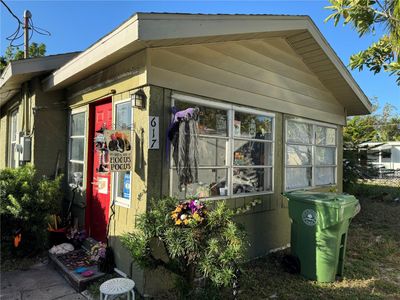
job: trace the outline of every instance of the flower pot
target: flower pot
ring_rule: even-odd
[[[49,247],[51,247],[55,245],[58,245],[69,241],[67,240],[66,235],[66,228],[59,228],[61,229],[53,230],[48,230],[48,235]]]

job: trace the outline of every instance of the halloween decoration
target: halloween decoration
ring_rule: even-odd
[[[199,108],[195,107],[180,111],[174,113],[174,117],[168,133],[168,137],[173,147],[173,156],[179,179],[179,188],[182,189],[182,186],[193,183],[198,182],[198,162],[199,158],[198,149],[198,122]]]
[[[112,172],[123,172],[132,170],[131,157],[131,132],[128,130],[105,130],[104,133],[106,144],[108,151],[109,170]]]
[[[96,150],[99,154],[99,167],[95,170],[99,173],[108,173],[109,171],[109,163],[108,150],[104,133],[106,129],[106,124],[105,125],[104,123],[100,129],[96,131],[96,135],[94,139],[95,147]]]
[[[13,244],[15,248],[18,248],[20,243],[22,239],[22,235],[20,227],[19,229],[17,229],[14,233],[14,237]]]

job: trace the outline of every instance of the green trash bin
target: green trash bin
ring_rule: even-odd
[[[322,282],[332,282],[336,280],[336,276],[343,276],[343,270],[348,228],[351,220],[360,210],[359,202],[354,196],[334,193],[325,193],[302,191],[284,192],[284,196],[289,199],[289,215],[292,221],[291,228],[291,248],[292,254],[298,258],[300,263],[300,272],[305,278]]]

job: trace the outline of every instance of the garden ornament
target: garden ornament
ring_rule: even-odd
[[[54,246],[49,250],[49,253],[56,255],[63,254],[70,252],[74,250],[74,246],[72,244],[68,243],[62,243],[62,244]]]

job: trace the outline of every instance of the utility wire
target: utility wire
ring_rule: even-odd
[[[39,34],[44,35],[50,36],[51,34],[50,32],[46,30],[36,26],[34,26],[32,18],[30,18],[29,21],[30,26],[32,30]]]
[[[18,24],[18,26],[14,33],[13,33],[5,39],[9,41],[10,41],[10,46],[13,47],[18,47],[22,45],[24,44],[15,45],[14,42],[14,41],[22,37],[23,35],[23,30],[21,34],[21,25],[23,25],[23,23],[11,9],[3,0],[0,0],[1,4],[3,4],[12,16],[17,20]]]
[[[22,34],[18,36],[19,31],[20,33],[21,26],[19,23],[18,27],[15,32],[6,38],[6,40],[10,40],[9,41],[13,39],[14,38],[19,38],[23,35]]]
[[[12,34],[7,37],[6,38],[7,41],[10,41],[9,46],[12,48],[17,48],[25,44],[23,42],[19,44],[14,44],[15,41],[20,39],[24,34],[24,30],[22,30],[24,24],[3,0],[0,0],[0,1],[6,8],[13,17],[17,20],[18,24],[18,26],[16,30]],[[39,34],[42,35],[50,36],[51,34],[48,30],[35,26],[32,18],[29,18],[28,30],[30,29],[31,31],[27,41],[29,41],[32,39],[34,32]]]
[[[15,14],[3,0],[0,0],[0,1],[6,8],[10,13],[17,21],[19,24],[23,24],[23,23]]]
[[[18,27],[16,31],[11,35],[6,38],[6,40],[10,41],[9,45],[12,47],[18,47],[23,44],[15,45],[14,42],[16,40],[17,40],[22,37],[24,33],[21,30],[21,26],[22,25],[18,24]]]

